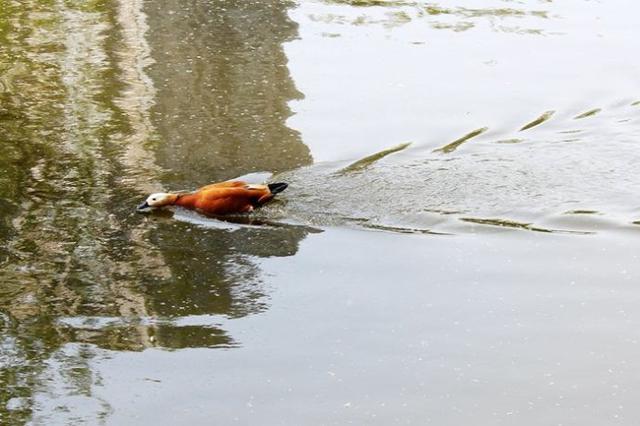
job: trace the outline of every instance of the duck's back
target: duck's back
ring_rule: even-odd
[[[182,195],[176,204],[187,208],[196,210],[209,215],[220,215],[249,212],[272,199],[273,195],[267,185],[254,185],[239,181],[226,182],[211,184],[201,188],[194,193]]]

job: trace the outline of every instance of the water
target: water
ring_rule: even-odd
[[[471,4],[398,1],[145,2],[136,0],[43,2],[0,0],[0,423],[15,424],[464,424],[634,424],[638,347],[638,204],[634,201],[639,186],[640,92],[636,3],[622,0],[611,2],[482,1]],[[281,198],[252,217],[218,222],[182,211],[140,216],[134,208],[150,191],[186,189],[255,172],[251,179],[273,178],[291,183]]]

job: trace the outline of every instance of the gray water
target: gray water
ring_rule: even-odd
[[[639,314],[638,265],[640,206],[636,203],[640,131],[640,47],[634,1],[484,1],[471,4],[410,1],[64,1],[0,1],[0,424],[382,424],[531,424],[596,425],[637,423]],[[248,176],[252,180],[284,180],[291,185],[275,202],[251,216],[218,221],[180,210],[141,215],[134,208],[150,191],[192,189],[212,181]]]

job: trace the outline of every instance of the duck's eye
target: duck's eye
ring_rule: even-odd
[[[153,199],[152,197],[152,201],[156,201],[156,200],[155,196]]]

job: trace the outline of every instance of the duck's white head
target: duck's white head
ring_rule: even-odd
[[[143,211],[147,210],[151,208],[157,208],[173,204],[177,198],[177,194],[165,193],[156,193],[149,195],[145,202],[138,206],[137,209],[139,211]]]

